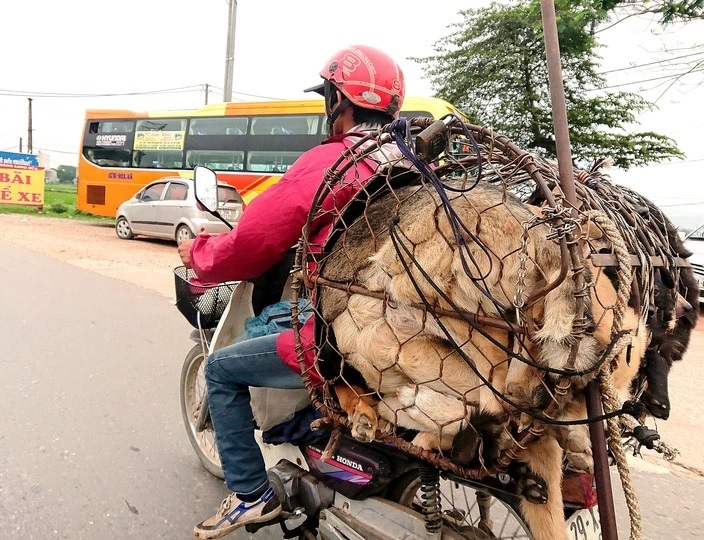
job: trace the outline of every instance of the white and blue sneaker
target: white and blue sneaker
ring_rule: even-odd
[[[274,519],[281,511],[281,505],[276,495],[272,489],[268,488],[259,499],[253,502],[240,501],[234,492],[224,499],[217,513],[212,517],[198,524],[194,529],[194,535],[201,539],[213,539],[222,537],[245,525],[252,523],[261,523]]]

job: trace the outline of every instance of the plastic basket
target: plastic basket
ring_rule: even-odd
[[[228,283],[212,285],[199,283],[193,271],[182,266],[174,268],[176,305],[179,311],[194,328],[202,328],[207,329],[216,327],[228,303],[233,290],[236,283]]]

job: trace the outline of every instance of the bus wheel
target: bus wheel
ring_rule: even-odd
[[[128,240],[134,238],[134,235],[128,222],[125,217],[121,217],[117,219],[115,227],[116,233],[119,238],[124,240]]]
[[[175,239],[178,245],[180,245],[182,241],[195,238],[195,236],[187,225],[182,225],[177,228],[176,232]]]

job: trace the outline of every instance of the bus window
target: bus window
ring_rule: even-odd
[[[248,155],[248,170],[254,172],[273,172],[282,173],[287,171],[288,169],[303,152],[264,151],[251,151]]]
[[[189,150],[186,154],[186,166],[190,169],[198,165],[206,166],[214,170],[229,171],[239,171],[243,170],[244,158],[244,151],[215,151]]]
[[[224,117],[220,118],[199,118],[190,120],[189,135],[244,135],[247,130],[248,118],[244,117]]]
[[[134,121],[105,121],[99,123],[98,133],[130,133],[134,131]]]
[[[97,165],[105,167],[129,167],[131,159],[131,151],[126,149],[118,148],[86,148],[84,151],[84,155],[88,160]]]
[[[183,154],[186,119],[170,118],[168,119],[141,119],[136,121],[136,130],[134,142],[133,166],[142,168],[179,169],[183,167]]]
[[[126,120],[115,120],[111,121],[98,121],[90,123],[88,132],[92,134],[119,133],[132,133],[134,130],[134,121]]]
[[[142,168],[179,169],[183,168],[183,157],[182,152],[163,150],[135,150],[133,160],[133,166]]]
[[[288,115],[277,117],[261,117],[253,119],[251,133],[254,135],[315,135],[318,131],[319,116],[315,115],[306,116],[302,115]]]
[[[173,131],[185,131],[186,123],[186,119],[172,118],[166,119],[146,119],[138,120],[136,126],[136,132],[153,131],[162,131],[166,132]]]
[[[430,112],[422,111],[403,111],[400,115],[407,118],[422,117],[433,118],[433,116]]]

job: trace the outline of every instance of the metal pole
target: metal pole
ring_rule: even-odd
[[[32,123],[32,98],[28,98],[28,139],[27,143],[28,149],[28,153],[32,155],[33,149],[33,143],[32,134],[33,130]]]
[[[541,0],[541,8],[553,119],[556,141],[560,185],[568,203],[572,205],[572,215],[576,216],[576,198],[566,105],[561,66],[554,0]],[[590,436],[592,444],[599,511],[603,540],[618,540],[611,482],[603,423],[590,423]],[[598,416],[604,411],[596,382],[591,382],[585,390],[588,413],[590,417]]]
[[[225,77],[223,95],[223,101],[228,102],[232,100],[233,78],[234,55],[235,35],[236,22],[237,0],[228,0],[229,7],[226,54],[225,73]]]

